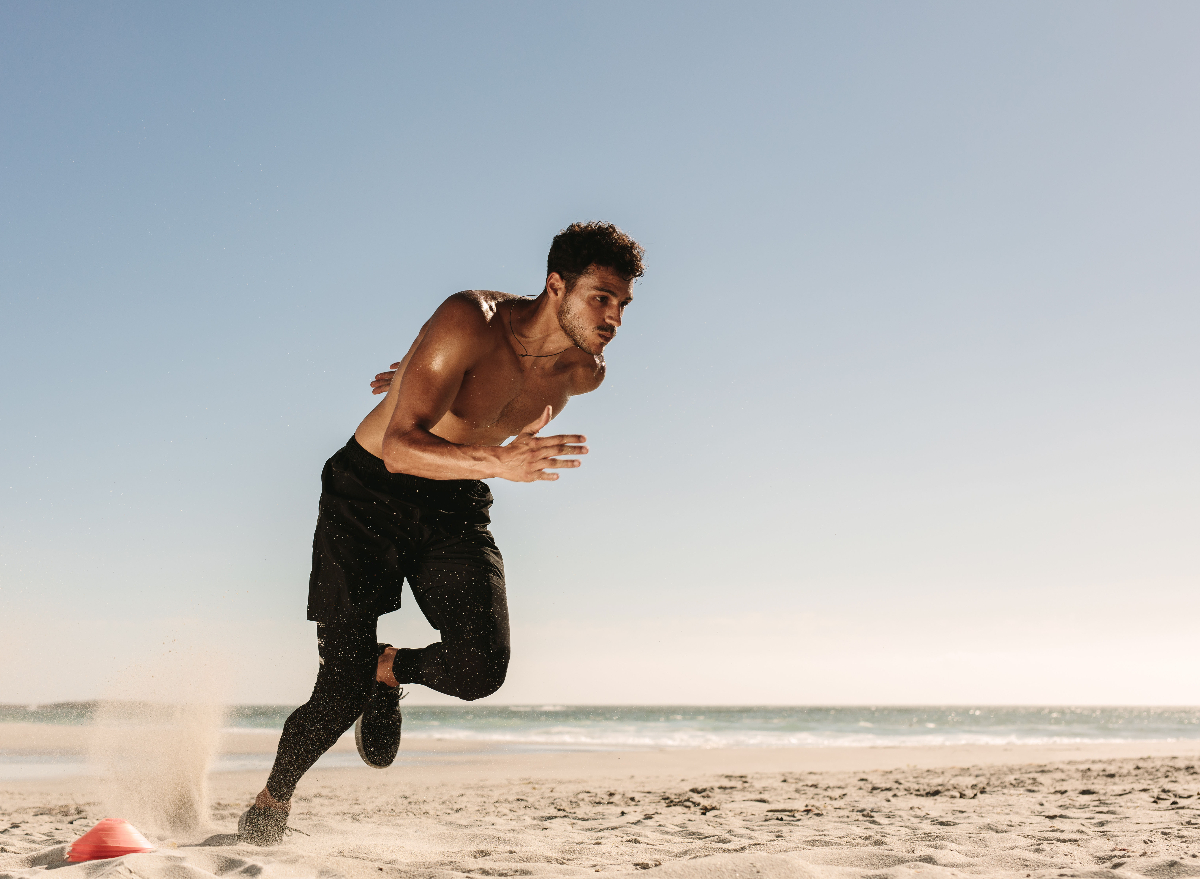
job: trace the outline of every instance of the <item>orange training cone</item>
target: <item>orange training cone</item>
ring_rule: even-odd
[[[154,848],[140,832],[125,820],[110,818],[99,821],[94,827],[73,843],[68,853],[68,862],[78,862],[119,857],[128,854],[152,851]]]

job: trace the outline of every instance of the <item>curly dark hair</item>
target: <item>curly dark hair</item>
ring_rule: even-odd
[[[611,223],[594,221],[573,223],[554,237],[547,259],[547,275],[558,272],[570,290],[591,265],[607,267],[628,280],[644,276],[644,249],[635,240]]]

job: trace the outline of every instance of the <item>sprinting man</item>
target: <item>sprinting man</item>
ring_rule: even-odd
[[[275,845],[284,834],[291,797],[301,776],[354,724],[359,753],[368,765],[383,769],[393,762],[401,740],[400,684],[418,684],[468,701],[485,697],[503,685],[509,659],[509,625],[502,558],[488,529],[492,493],[482,480],[498,477],[518,482],[558,479],[557,469],[577,467],[587,450],[584,435],[538,436],[572,396],[596,390],[605,377],[604,350],[616,333],[643,267],[641,246],[612,224],[574,223],[552,239],[544,290],[534,299],[493,291],[465,291],[448,297],[421,329],[404,358],[372,383],[374,392],[387,394],[324,466],[309,588],[308,619],[316,622],[320,667],[311,698],[287,718],[267,785],[239,821],[239,838],[255,845]],[[403,580],[441,640],[418,650],[376,643],[377,617],[400,608]]]

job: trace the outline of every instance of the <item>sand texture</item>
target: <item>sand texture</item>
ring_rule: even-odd
[[[1151,756],[1105,757],[1103,748],[1060,748],[1051,762],[1043,749],[864,749],[856,755],[809,749],[748,752],[709,751],[533,755],[448,753],[446,761],[386,770],[334,769],[310,772],[298,791],[290,823],[300,831],[272,850],[239,845],[232,835],[237,817],[262,781],[262,773],[218,773],[208,777],[210,819],[183,833],[141,827],[160,848],[152,853],[84,864],[62,864],[65,847],[103,816],[101,778],[0,783],[0,877],[128,877],[203,879],[210,877],[459,877],[627,875],[761,879],[772,877],[849,877],[899,879],[914,876],[1083,877],[1200,877],[1200,747],[1189,745],[1143,747]]]

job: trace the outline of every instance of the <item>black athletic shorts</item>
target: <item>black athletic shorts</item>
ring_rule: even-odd
[[[384,614],[400,608],[403,577],[418,574],[430,551],[442,552],[448,547],[458,562],[497,568],[498,582],[503,583],[502,564],[488,528],[492,493],[485,483],[478,480],[436,480],[388,471],[381,459],[364,450],[354,437],[327,461],[322,472],[322,491],[314,540],[307,619],[325,624],[350,614]]]

